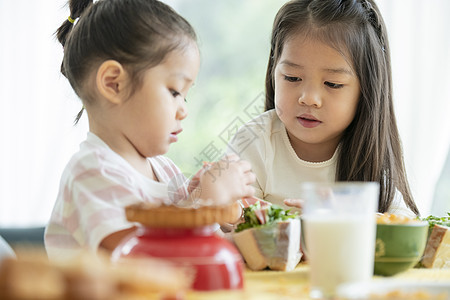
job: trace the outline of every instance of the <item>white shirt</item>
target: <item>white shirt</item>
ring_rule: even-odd
[[[285,126],[278,117],[274,109],[262,114],[241,127],[229,143],[227,151],[229,153],[235,152],[243,159],[250,162],[257,179],[254,185],[256,191],[254,196],[286,208],[283,202],[284,199],[288,198],[299,199],[298,190],[299,182],[311,181],[318,182],[335,182],[338,148],[329,160],[322,162],[311,162],[305,161],[299,158],[292,147],[287,134]],[[388,212],[411,217],[415,217],[415,214],[406,206],[400,193],[398,191]]]
[[[50,259],[66,259],[78,254],[84,249],[96,252],[99,245],[104,238],[115,232],[130,228],[135,225],[127,221],[124,208],[131,204],[143,202],[160,203],[171,203],[187,197],[186,179],[177,167],[167,158],[160,156],[147,158],[160,182],[151,180],[136,170],[123,158],[108,147],[102,140],[92,133],[88,133],[87,139],[80,146],[80,150],[71,158],[62,175],[59,192],[49,223],[46,228],[45,237],[45,246]]]

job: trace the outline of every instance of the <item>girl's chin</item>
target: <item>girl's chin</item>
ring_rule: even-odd
[[[303,144],[315,144],[320,142],[317,135],[304,133],[305,132],[292,132],[288,130],[287,133],[288,133],[288,137],[291,143],[292,144],[296,144],[300,143]]]
[[[146,153],[145,152],[146,157],[153,157],[167,154],[169,150],[170,145],[169,143],[166,147],[162,147],[155,149],[152,150],[154,151],[150,151]]]
[[[174,143],[178,141],[178,136],[175,134],[170,134],[169,141],[170,143]]]

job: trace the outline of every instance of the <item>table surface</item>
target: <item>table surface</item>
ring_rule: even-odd
[[[245,281],[243,290],[200,292],[191,291],[186,294],[186,300],[204,300],[208,299],[219,300],[241,299],[258,300],[287,300],[294,299],[296,300],[309,299],[309,266],[305,263],[300,263],[295,270],[290,272],[272,271],[271,270],[257,271],[246,270],[244,274]],[[414,268],[396,275],[389,277],[374,276],[373,281],[391,279],[407,280],[425,282],[441,282],[450,283],[450,269],[422,269]]]

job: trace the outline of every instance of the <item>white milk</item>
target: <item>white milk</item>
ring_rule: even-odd
[[[303,216],[303,221],[306,244],[307,256],[309,260],[311,273],[311,297],[315,294],[319,297],[330,297],[335,294],[337,286],[342,283],[349,282],[367,281],[372,278],[373,272],[376,224],[375,215],[368,217],[356,217],[352,215],[347,215],[335,216],[328,214],[317,216],[318,215]]]

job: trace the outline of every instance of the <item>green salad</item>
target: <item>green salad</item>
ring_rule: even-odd
[[[280,221],[284,221],[298,217],[298,213],[290,213],[290,210],[286,210],[279,206],[274,204],[269,206],[263,210],[261,209],[260,201],[244,209],[244,222],[237,225],[235,232],[238,232],[246,229],[258,227],[275,223]],[[265,213],[265,224],[261,224],[260,219],[257,217],[257,213]]]
[[[450,227],[450,211],[449,213],[448,211],[447,216],[442,217],[438,217],[431,215],[427,217],[423,218],[419,218],[421,219],[419,220],[426,221],[430,224],[429,225],[430,230],[434,225],[438,225]]]

